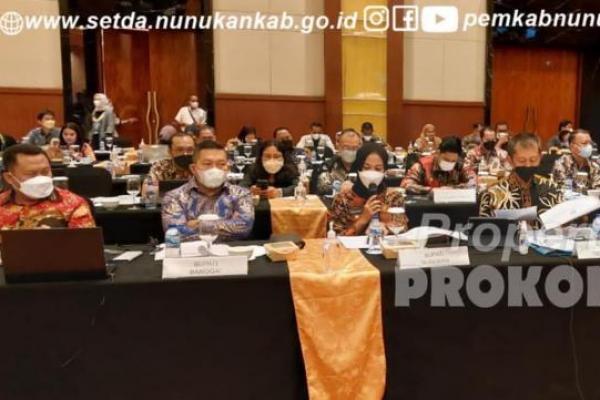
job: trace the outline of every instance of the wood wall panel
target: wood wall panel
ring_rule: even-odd
[[[391,144],[396,145],[406,146],[408,142],[415,139],[419,136],[422,126],[427,123],[433,123],[437,129],[437,133],[440,137],[452,135],[457,135],[461,137],[468,133],[472,130],[472,124],[478,122],[484,122],[484,103],[455,102],[420,101],[404,101],[402,109],[402,119],[403,121],[399,137],[395,135],[392,137]]]
[[[0,132],[8,134],[16,138],[22,137],[31,129],[37,126],[36,118],[36,114],[42,110],[49,109],[55,112],[57,119],[57,124],[63,124],[63,94],[62,89],[17,88],[0,87],[0,122]]]
[[[555,134],[560,120],[567,119],[577,121],[579,105],[580,58],[577,51],[557,49],[497,47],[494,52],[492,91],[492,122],[504,121],[508,122],[513,132],[532,131],[541,136],[545,141]]]
[[[215,123],[219,141],[225,142],[228,138],[236,137],[242,125],[251,125],[257,128],[260,136],[264,139],[271,138],[273,130],[279,126],[287,126],[291,131],[296,141],[309,130],[310,123],[315,121],[324,122],[325,118],[325,99],[320,97],[254,95],[234,94],[217,94],[215,101]]]

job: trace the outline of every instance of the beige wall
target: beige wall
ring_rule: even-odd
[[[214,32],[215,72],[215,88],[217,93],[235,93],[269,95],[324,96],[324,64],[323,33],[304,34],[296,31],[218,30]],[[238,15],[253,14],[258,11],[278,14],[284,11],[296,18],[306,15],[323,15],[324,0],[296,0],[292,1],[270,0],[215,0],[213,4],[214,11]]]
[[[426,33],[422,32],[406,33],[404,37],[404,100],[426,100],[480,102],[484,102],[485,80],[486,43],[486,33],[484,28],[472,28],[466,32],[448,33]],[[420,6],[431,5],[441,6],[446,5],[458,7],[461,16],[467,12],[486,12],[486,0],[407,0],[405,4],[415,4]]]
[[[0,32],[0,47],[2,54],[2,59],[0,63],[0,87],[49,88],[62,88],[60,38],[60,34],[58,30],[53,31],[41,30],[25,30],[15,36],[6,36]],[[0,0],[0,15],[7,11],[16,11],[24,15],[58,15],[58,0]]]

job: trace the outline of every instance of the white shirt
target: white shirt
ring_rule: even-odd
[[[321,133],[320,135],[319,133],[319,144],[324,144],[328,147],[333,151],[335,152],[335,147],[330,137],[326,134]],[[302,137],[298,143],[297,142],[296,148],[304,149],[306,146],[306,141],[308,140],[312,140],[312,134],[307,134],[303,136]]]
[[[193,110],[189,106],[185,106],[180,108],[175,118],[177,122],[185,126],[191,125],[195,124],[200,125],[206,124],[206,119],[207,115],[206,111],[199,107]]]

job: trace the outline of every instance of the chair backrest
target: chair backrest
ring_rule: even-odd
[[[135,163],[130,165],[130,172],[131,174],[140,175],[144,175],[148,174],[152,165],[153,164],[147,163]]]
[[[81,196],[87,197],[110,196],[112,192],[112,179],[110,173],[104,169],[88,166],[83,166],[85,167],[68,168],[64,171],[69,180],[69,190]]]

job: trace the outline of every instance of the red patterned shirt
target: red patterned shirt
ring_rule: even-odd
[[[54,228],[58,227],[81,228],[94,227],[95,223],[88,203],[81,197],[66,190],[59,189],[55,189],[52,195],[48,198],[30,205],[26,205],[16,204],[13,190],[6,190],[0,194],[0,229],[31,229],[45,226]]]

